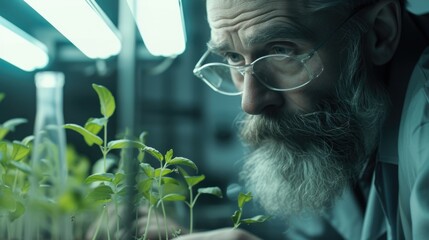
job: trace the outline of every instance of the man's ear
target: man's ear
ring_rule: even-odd
[[[371,7],[366,18],[369,25],[369,30],[367,36],[367,49],[369,52],[369,60],[375,65],[382,65],[388,62],[393,56],[399,43],[401,30],[401,7],[398,1],[394,0],[382,0]]]

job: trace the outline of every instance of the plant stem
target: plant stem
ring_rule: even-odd
[[[120,218],[118,210],[118,201],[115,197],[114,202],[115,206],[116,222],[116,239],[119,239],[119,218]]]
[[[6,227],[7,235],[7,239],[10,240],[11,238],[10,234],[11,236],[10,230],[11,232],[10,227],[10,222],[8,222],[10,221],[6,222]]]
[[[158,239],[161,240],[162,240],[161,233],[159,225],[160,225],[159,222],[158,214],[155,214],[156,223],[157,225]]]
[[[190,186],[188,187],[190,196],[190,202],[189,206],[190,210],[190,216],[189,231],[190,235],[193,231],[193,209],[194,203],[195,203],[193,199],[193,195],[192,186]]]
[[[17,186],[18,178],[20,173],[21,172],[17,171],[16,172],[13,185],[12,190],[12,192],[15,192],[16,184]]]
[[[151,212],[153,207],[153,205],[150,205],[148,211],[146,226],[145,227],[145,231],[143,236],[143,240],[147,240],[148,234],[149,225],[151,216]]]
[[[169,239],[168,232],[167,220],[165,208],[164,203],[165,202],[161,201],[161,206],[163,214],[164,222],[165,232],[166,236],[166,240],[168,240]]]
[[[103,221],[104,216],[106,209],[104,205],[104,208],[102,212],[102,214],[100,218],[100,220],[98,224],[95,232],[93,236],[92,240],[95,240],[97,236],[101,225]]]
[[[242,208],[239,208],[237,221],[234,223],[233,229],[237,229],[240,225],[240,222],[242,214]]]
[[[168,232],[167,220],[166,215],[164,203],[162,199],[163,195],[162,190],[162,173],[165,168],[167,165],[166,163],[163,167],[163,165],[161,161],[161,166],[160,175],[158,181],[159,196],[161,203],[161,207],[163,214],[164,223],[165,233],[166,240],[168,240],[169,239]]]
[[[136,210],[135,213],[135,221],[137,224],[138,220],[138,210]],[[138,229],[139,229],[137,225],[135,228],[135,236],[138,236]]]
[[[112,239],[110,237],[110,231],[109,226],[110,228],[110,222],[109,224],[110,221],[109,220],[110,218],[108,213],[106,217],[107,232],[107,236],[108,240]]]
[[[104,166],[104,172],[107,172],[106,165],[107,165],[106,161],[107,163],[107,120],[108,122],[107,118],[106,121],[104,125],[104,136],[103,147],[104,145],[102,152],[103,152]]]

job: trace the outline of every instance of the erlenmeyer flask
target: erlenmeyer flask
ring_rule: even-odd
[[[37,99],[37,105],[34,132],[34,141],[31,160],[32,173],[30,177],[29,204],[27,211],[25,235],[25,239],[71,239],[71,219],[59,208],[57,203],[59,198],[64,192],[67,187],[66,144],[63,115],[63,95],[64,75],[60,72],[40,72],[35,74],[35,79]]]

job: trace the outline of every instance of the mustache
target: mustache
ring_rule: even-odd
[[[305,150],[305,143],[309,141],[316,143],[327,145],[334,149],[336,144],[351,146],[361,143],[363,137],[360,129],[359,122],[350,111],[343,107],[333,111],[329,109],[316,111],[311,113],[299,113],[293,114],[282,111],[276,114],[266,115],[247,115],[238,123],[242,140],[251,146],[256,147],[266,141],[271,140],[281,141],[289,144],[295,148]],[[346,150],[336,149],[342,152]]]

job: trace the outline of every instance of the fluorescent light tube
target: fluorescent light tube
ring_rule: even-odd
[[[146,47],[151,54],[157,56],[174,56],[179,55],[185,51],[186,47],[186,40],[185,27],[181,3],[181,0],[128,0],[128,3],[133,14],[140,34]]]
[[[92,0],[23,0],[43,17],[82,52],[91,59],[105,59],[118,54],[121,48],[121,42],[119,38],[118,31],[97,4]]]
[[[47,52],[47,47],[39,41],[34,38],[5,19],[0,16],[0,57],[11,64],[25,71],[30,72],[37,69],[45,67],[49,63],[49,58]]]

